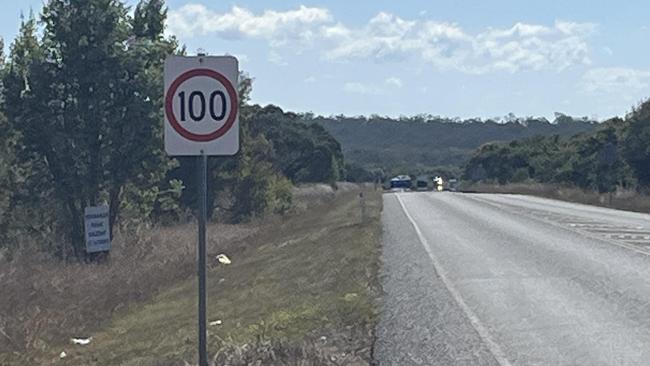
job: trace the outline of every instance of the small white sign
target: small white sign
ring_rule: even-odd
[[[105,205],[92,207],[85,207],[84,217],[86,250],[89,253],[105,251],[109,251],[111,244],[110,238],[109,207]]]
[[[172,156],[219,155],[235,155],[239,151],[238,88],[239,71],[237,58],[230,56],[169,56],[165,62],[164,78],[165,124],[165,151]]]

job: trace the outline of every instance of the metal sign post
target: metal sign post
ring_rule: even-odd
[[[207,216],[207,156],[232,156],[239,151],[239,131],[237,86],[239,73],[237,59],[231,56],[214,57],[201,55],[195,57],[169,56],[165,62],[165,151],[172,156],[195,156],[198,182],[198,240],[197,253],[198,297],[198,350],[199,366],[208,366],[207,340],[206,226]]]
[[[199,340],[199,366],[208,366],[207,355],[207,331],[206,326],[207,320],[206,301],[207,297],[206,290],[206,232],[207,210],[207,155],[203,154],[196,159],[199,173],[199,196],[198,233],[198,289],[199,293],[198,304],[198,318]]]

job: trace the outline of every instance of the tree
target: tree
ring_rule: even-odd
[[[626,137],[624,146],[624,155],[628,163],[634,172],[640,184],[646,188],[650,188],[650,100],[648,100],[632,113],[629,119],[629,130]]]
[[[349,182],[372,182],[377,180],[376,172],[369,171],[369,170],[358,164],[351,163],[347,163],[345,166],[345,180]]]
[[[33,65],[41,60],[42,56],[42,51],[40,46],[36,37],[36,20],[32,13],[27,20],[22,20],[18,36],[14,41],[11,46],[8,64],[2,78],[3,87],[2,92],[2,108],[10,119],[14,127],[23,125],[23,118],[26,117],[23,112],[27,109],[31,90],[29,73]]]
[[[619,184],[625,171],[625,164],[619,156],[618,139],[614,129],[610,126],[605,126],[596,133],[580,141],[575,152],[571,158],[573,174],[573,183],[583,188],[596,190],[601,193],[613,192]]]
[[[28,127],[24,112],[32,104],[31,91],[33,87],[30,80],[29,73],[33,65],[41,59],[42,50],[36,37],[36,20],[31,12],[27,19],[22,19],[18,36],[11,44],[9,59],[5,65],[3,56],[2,82],[0,102],[0,128],[3,132],[0,138],[0,192],[2,204],[0,208],[2,232],[0,236],[4,246],[11,245],[9,237],[17,234],[8,232],[20,215],[14,208],[19,207],[24,207],[26,211],[40,200],[44,207],[45,203],[41,198],[48,193],[48,189],[42,185],[48,180],[44,173],[45,163],[41,160],[36,160],[29,150],[22,148],[22,137],[19,131]],[[27,215],[36,221],[40,221],[36,217],[38,211],[33,211],[34,215]],[[23,223],[22,226],[32,228],[34,225]]]
[[[163,10],[157,18],[153,12],[159,2],[152,1],[140,6],[148,14],[145,18],[145,33],[133,36],[127,8],[121,3],[111,0],[50,0],[44,7],[41,19],[44,25],[42,45],[35,40],[33,23],[26,22],[21,36],[12,49],[11,64],[15,66],[9,76],[10,86],[5,95],[15,101],[6,100],[11,106],[8,115],[20,133],[26,150],[33,160],[43,162],[55,200],[65,207],[64,220],[73,253],[79,257],[83,252],[83,207],[107,202],[111,208],[113,223],[119,210],[120,195],[124,187],[131,185],[141,191],[159,183],[170,165],[161,147],[162,63],[166,55],[175,51],[175,42],[162,40]]]
[[[164,4],[164,0],[141,0],[137,5],[134,12],[133,21],[133,33],[135,37],[153,40],[158,40],[162,39],[167,12]]]
[[[0,37],[0,75],[4,70],[5,57],[4,52],[4,41],[2,37]]]
[[[137,6],[146,16],[139,18],[136,13],[130,23],[135,34],[129,36],[128,46],[122,58],[123,77],[120,81],[119,98],[116,103],[125,107],[119,109],[122,123],[115,124],[107,131],[111,140],[117,143],[114,150],[109,146],[111,157],[107,163],[106,186],[111,207],[111,227],[115,221],[123,203],[120,196],[126,185],[132,193],[131,199],[146,201],[143,197],[151,197],[152,192],[162,192],[158,186],[162,182],[169,190],[174,186],[169,179],[165,182],[166,173],[179,163],[175,160],[170,160],[163,150],[162,142],[163,132],[162,126],[163,114],[163,64],[167,56],[178,52],[178,45],[175,39],[163,39],[166,11],[163,0],[142,0]],[[143,211],[151,212],[152,206]]]
[[[341,178],[344,170],[343,157],[340,144],[321,126],[317,124],[307,124],[300,121],[300,116],[292,113],[285,113],[280,107],[269,105],[265,107],[252,106],[250,114],[250,130],[253,136],[264,134],[272,144],[275,153],[274,166],[295,183],[306,182],[325,182],[332,183]]]
[[[3,112],[2,104],[0,104],[0,131],[3,131],[0,135],[0,247],[6,246],[10,215],[10,208],[13,196],[14,186],[13,172],[15,164],[14,153],[14,135]],[[4,71],[4,42],[0,37],[0,80],[3,79]],[[2,83],[0,83],[0,96],[3,88]]]

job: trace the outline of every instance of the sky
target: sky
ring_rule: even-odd
[[[650,20],[647,16],[650,6],[647,0],[618,1],[582,0],[522,0],[350,1],[276,0],[262,1],[168,0],[167,35],[174,35],[193,53],[202,50],[211,55],[231,54],[239,58],[241,68],[254,78],[252,101],[261,104],[273,103],[288,110],[326,115],[366,115],[375,114],[392,116],[426,114],[465,118],[488,118],[507,115],[553,117],[555,112],[600,119],[621,116],[650,95]],[[0,36],[9,44],[19,28],[21,12],[40,11],[43,0],[0,0],[3,10],[0,14]]]

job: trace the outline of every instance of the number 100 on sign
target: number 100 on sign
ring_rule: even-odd
[[[234,155],[239,149],[238,103],[237,87],[238,77],[238,61],[232,56],[214,57],[201,56],[191,57],[172,56],[167,59],[165,65],[165,148],[169,155]]]
[[[186,122],[186,109],[189,109],[189,116],[194,122],[202,122],[206,116],[206,98],[203,92],[194,90],[189,96],[187,100],[185,91],[178,92],[178,96],[180,105],[180,118],[182,122]],[[215,90],[210,95],[207,104],[212,121],[223,121],[226,114],[227,107],[225,93],[220,90]],[[198,100],[198,107],[194,107],[197,105]]]

